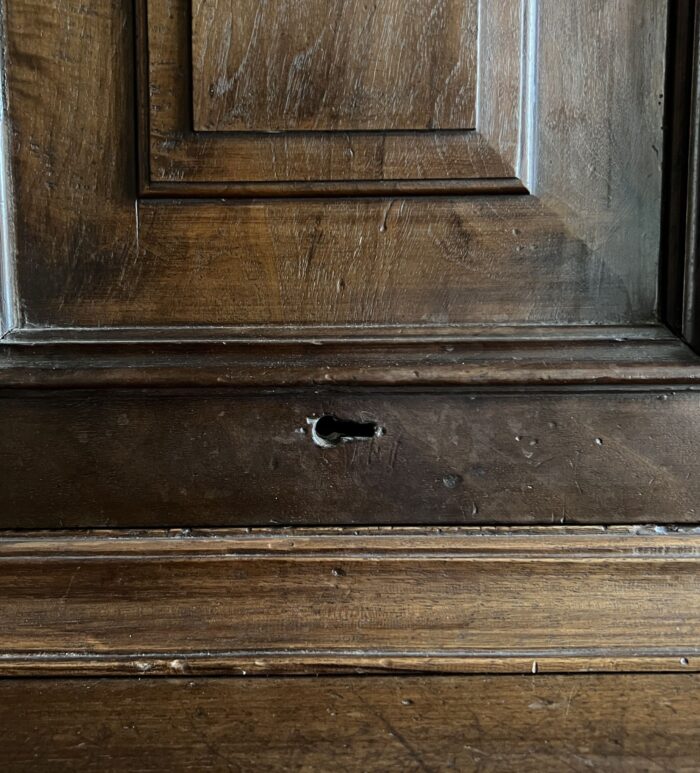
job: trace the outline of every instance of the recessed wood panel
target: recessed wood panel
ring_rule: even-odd
[[[478,0],[386,0],[371,3],[355,0],[193,0],[193,70],[194,128],[201,131],[321,131],[455,129],[473,128],[475,120]]]

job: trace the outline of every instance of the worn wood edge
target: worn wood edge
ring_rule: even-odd
[[[504,653],[500,654],[457,653],[451,656],[425,654],[405,655],[387,652],[380,653],[278,652],[223,653],[214,651],[201,653],[181,652],[116,655],[82,655],[78,653],[16,653],[0,656],[0,678],[25,677],[139,676],[143,677],[210,676],[281,676],[433,673],[438,674],[537,674],[592,673],[696,673],[700,671],[700,651],[679,650],[675,652],[593,652],[541,651]]]
[[[515,345],[524,342],[595,342],[612,344],[635,341],[678,343],[678,336],[663,325],[558,325],[481,323],[472,325],[398,324],[327,325],[190,325],[102,327],[73,327],[25,325],[14,329],[6,343],[44,344],[57,343],[152,343],[167,342],[176,343],[213,341],[217,342],[269,344],[286,342],[316,344],[349,342],[353,344],[379,342],[415,344],[437,342],[474,343],[484,341],[497,341]]]
[[[401,326],[309,329],[294,326],[274,328],[53,329],[29,328],[13,332],[0,349],[0,388],[76,388],[96,386],[211,387],[393,386],[398,387],[462,386],[493,387],[601,385],[605,386],[700,385],[700,358],[665,328],[595,328],[441,327],[425,329]]]
[[[469,344],[492,342],[515,346],[525,343],[593,343],[610,345],[628,342],[641,342],[665,344],[682,342],[678,336],[663,325],[600,325],[596,324],[560,325],[482,323],[472,324],[378,324],[364,323],[345,325],[287,324],[217,325],[196,325],[67,327],[26,324],[15,328],[5,343],[32,345],[66,343],[96,344],[115,343],[203,343],[208,342],[245,343],[262,345],[278,343],[320,344],[367,343],[424,344],[447,342]]]
[[[13,190],[11,170],[8,105],[8,89],[6,79],[6,13],[5,4],[0,4],[0,340],[16,327],[18,316],[18,303],[15,268],[13,210]]]
[[[552,369],[544,362],[529,368],[489,365],[484,368],[455,367],[451,365],[432,367],[424,365],[421,369],[377,366],[371,369],[361,366],[280,369],[265,365],[247,369],[239,362],[230,363],[222,371],[212,368],[183,370],[181,365],[174,364],[159,370],[152,366],[140,367],[138,362],[123,363],[118,367],[100,364],[91,367],[72,361],[61,366],[57,363],[16,368],[6,361],[0,372],[0,389],[75,389],[99,387],[209,388],[218,387],[264,388],[341,387],[412,387],[424,389],[434,387],[514,388],[527,387],[616,387],[625,388],[642,387],[656,391],[671,388],[697,388],[700,383],[700,367],[696,363],[685,365],[642,365],[634,363],[604,367],[595,364]]]
[[[631,526],[451,527],[312,527],[201,529],[157,529],[135,530],[106,529],[82,530],[0,531],[0,562],[21,559],[47,560],[104,559],[136,560],[148,558],[169,559],[277,559],[283,556],[298,560],[418,560],[591,561],[652,561],[677,560],[700,561],[700,526],[636,525]]]

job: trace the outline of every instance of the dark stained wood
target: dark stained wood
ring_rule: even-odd
[[[0,353],[0,386],[15,388],[71,388],[112,386],[189,387],[243,386],[247,387],[364,386],[463,387],[586,385],[700,386],[700,364],[691,350],[662,327],[635,328],[621,327],[528,328],[484,327],[432,327],[430,341],[424,340],[425,327],[310,328],[278,327],[141,330],[142,342],[133,343],[134,330],[111,329],[109,342],[104,342],[104,330],[62,331],[35,328],[15,333],[6,339],[13,344]]]
[[[188,676],[190,681],[0,681],[3,769],[520,770],[698,770],[697,676],[700,669],[699,362],[696,355],[697,141],[689,75],[698,80],[686,0],[440,0],[277,0],[4,1],[0,165],[2,321],[0,325],[0,676]],[[622,677],[539,677],[540,672],[680,672]],[[691,347],[659,325],[660,319],[683,333]],[[487,679],[463,676],[483,672],[520,674]]]
[[[700,677],[674,676],[450,677],[379,678],[361,679],[189,680],[123,681],[8,680],[0,683],[0,709],[5,737],[4,768],[9,772],[40,769],[44,771],[165,770],[326,771],[441,771],[446,770],[539,773],[570,771],[673,771],[677,773],[696,771],[700,748]]]
[[[80,286],[62,288],[64,303],[57,309],[55,279],[35,272],[24,279],[41,323],[57,317],[77,324],[162,325],[213,324],[326,324],[330,325],[484,323],[644,323],[652,320],[641,296],[631,304],[628,286],[613,278],[600,282],[605,266],[584,242],[568,234],[561,221],[532,196],[502,196],[495,207],[489,197],[254,202],[234,205],[212,201],[174,205],[152,200],[138,203],[139,237],[134,261],[105,266],[96,282],[110,295],[97,303],[85,294],[83,274],[73,275]]]
[[[115,300],[100,307],[113,324],[135,324],[156,320],[163,324],[252,324],[269,323],[324,324],[567,323],[590,322],[609,323],[650,322],[649,313],[629,301],[629,288],[620,280],[599,281],[603,265],[584,242],[567,233],[561,220],[531,196],[500,196],[495,206],[490,197],[279,201],[238,204],[207,202],[169,206],[149,201],[140,202],[139,259],[125,273],[121,287],[107,275]],[[94,319],[95,308],[83,311],[83,325]]]
[[[267,196],[277,187],[286,192],[306,194],[314,185],[299,185],[305,181],[328,181],[338,194],[377,190],[376,184],[363,189],[363,181],[380,181],[387,192],[406,190],[400,181],[415,181],[414,190],[434,179],[432,191],[443,189],[443,180],[467,180],[471,178],[513,178],[518,160],[522,37],[520,27],[521,4],[498,0],[482,8],[480,51],[498,50],[499,67],[493,67],[485,54],[479,66],[479,81],[490,96],[489,105],[482,104],[481,122],[488,136],[472,131],[431,131],[402,132],[403,118],[397,114],[398,125],[381,127],[386,131],[306,133],[212,135],[191,131],[197,116],[192,116],[191,96],[186,82],[192,78],[192,40],[188,3],[183,0],[143,0],[139,4],[143,56],[148,56],[149,70],[144,89],[149,94],[145,124],[150,136],[150,179],[157,184],[153,190],[147,182],[146,190],[163,192],[165,182],[170,180],[169,192],[207,194],[201,184],[218,186],[207,195],[214,195],[222,189],[228,194],[248,195],[251,190]],[[397,40],[397,15],[375,10],[364,17],[363,27],[381,18],[382,45],[386,47],[388,38]],[[475,90],[474,44],[461,51],[460,70],[470,63],[467,84],[455,74],[449,79],[456,89]],[[220,4],[208,16],[207,30],[226,27],[226,19],[231,17],[230,5]],[[411,34],[426,40],[432,27],[421,24],[421,14],[402,25],[414,30]],[[366,60],[347,58],[348,77],[359,80]],[[417,103],[414,78],[412,93],[404,95],[403,113],[411,113]],[[458,9],[471,14],[465,30],[475,38],[472,4],[463,2]],[[443,16],[444,4],[438,6],[432,22],[439,24]],[[270,56],[271,39],[260,50],[260,56]],[[427,0],[412,0],[413,8],[424,8]],[[444,38],[430,52],[448,47]],[[355,114],[360,118],[361,108],[355,97]],[[268,111],[268,123],[281,119]],[[290,45],[287,31],[281,45]],[[298,4],[291,4],[299,12],[305,10]],[[410,61],[417,59],[414,45]],[[192,192],[189,182],[198,184]],[[513,187],[514,179],[503,185]],[[396,179],[398,186],[386,184]],[[269,11],[273,20],[277,11]]]
[[[4,387],[311,386],[495,386],[604,385],[678,388],[696,383],[697,361],[681,343],[668,339],[629,344],[624,333],[603,342],[559,339],[555,326],[571,322],[596,331],[601,323],[638,326],[655,320],[659,173],[654,147],[663,106],[653,87],[663,79],[665,17],[653,3],[555,5],[539,17],[530,3],[522,41],[480,73],[494,98],[484,101],[499,156],[539,174],[522,176],[538,195],[216,201],[136,200],[134,59],[143,70],[143,50],[134,58],[134,23],[148,21],[154,67],[180,72],[183,63],[170,34],[186,5],[156,0],[155,14],[134,16],[130,5],[107,4],[89,13],[75,0],[46,3],[18,0],[7,7],[7,70],[15,186],[19,328],[2,354]],[[673,396],[661,411],[657,394],[459,395],[276,394],[119,392],[2,393],[11,432],[2,440],[8,468],[6,526],[188,523],[317,522],[331,513],[332,522],[479,521],[694,520],[694,483],[685,484],[695,450],[695,393]],[[337,449],[334,457],[307,457],[308,437],[295,437],[278,460],[269,449],[279,430],[263,421],[300,422],[328,406],[351,419],[360,408],[395,421],[403,446],[387,454],[391,436]],[[512,452],[510,421],[544,432],[547,421],[562,421],[576,434],[556,440],[554,456],[534,486],[527,456]],[[512,89],[492,85],[522,83],[522,52],[528,67],[552,73],[538,80],[536,111],[521,126],[535,138],[533,155],[523,159],[513,135]],[[441,485],[446,459],[464,479],[468,454],[486,460],[500,475],[469,483],[469,497]],[[578,458],[578,438],[619,425],[623,450],[619,459],[584,445],[588,467],[563,462]],[[513,34],[517,4],[495,3],[481,21],[480,35]],[[465,329],[505,325],[511,343],[474,344]],[[153,118],[185,109],[172,93],[152,90]],[[231,346],[237,335],[290,341],[292,346]],[[669,470],[657,492],[643,494],[643,481],[656,465]],[[310,345],[319,330],[347,341],[336,350]],[[235,434],[219,433],[216,416],[233,404]],[[99,346],[113,336],[155,342],[123,349]],[[176,342],[182,337],[209,339],[210,345],[183,351]],[[535,348],[521,342],[534,327],[549,330]],[[265,475],[271,463],[279,463],[278,490],[273,493]],[[559,32],[581,44],[562,58]],[[450,425],[462,427],[456,448],[445,447]],[[370,338],[393,327],[395,335],[385,347]],[[123,411],[132,424],[128,430],[108,427]],[[313,486],[328,465],[334,488]],[[605,84],[592,77],[591,62],[600,62]],[[435,420],[437,399],[447,406],[444,419]],[[356,468],[363,463],[372,470],[370,483]],[[248,447],[257,466],[246,476]],[[636,79],[612,77],[619,70],[637,73]],[[211,445],[221,456],[205,464]],[[393,466],[410,449],[407,465]],[[149,453],[134,451],[136,437]],[[586,99],[600,109],[582,109]],[[159,469],[147,463],[156,453]]]
[[[666,111],[664,122],[664,175],[662,233],[662,262],[660,276],[660,317],[678,336],[682,333],[684,309],[684,284],[686,245],[686,226],[689,214],[687,204],[689,176],[689,154],[695,57],[694,52],[696,3],[692,0],[677,0],[669,8],[669,36],[667,50],[667,73],[665,93]]]
[[[0,674],[54,673],[169,674],[365,671],[542,671],[599,669],[687,671],[700,668],[697,628],[700,621],[700,536],[696,530],[660,533],[653,530],[549,529],[534,530],[309,530],[146,534],[4,535],[0,538],[0,617]]]
[[[152,200],[135,202],[134,158],[133,19],[128,7],[113,3],[87,15],[71,0],[48,4],[23,0],[8,7],[8,82],[14,134],[13,167],[18,195],[16,220],[19,326],[285,325],[649,323],[655,318],[660,176],[652,145],[659,132],[661,107],[646,94],[663,75],[664,20],[655,4],[613,4],[598,18],[587,5],[581,12],[557,8],[560,27],[589,29],[592,41],[562,63],[556,59],[554,23],[547,14],[540,18],[541,59],[556,76],[539,84],[540,134],[533,125],[523,134],[541,138],[527,164],[538,157],[537,196],[420,197],[230,203]],[[580,114],[580,100],[598,97],[568,84],[612,46],[609,30],[625,29],[624,39],[615,41],[616,57],[639,73],[640,90],[617,78],[602,103],[614,111],[614,137],[606,140],[604,111],[583,112],[574,132],[566,116]],[[150,13],[149,49],[164,53],[162,67],[183,75],[178,60],[167,55],[167,27],[183,10],[177,5]],[[500,139],[495,152],[519,165],[511,112],[499,104],[485,120]],[[185,104],[161,89],[153,89],[151,126]],[[483,19],[484,31],[520,29],[506,23],[516,4],[494,4],[494,16]],[[359,179],[401,178],[386,152],[378,175],[360,169]],[[224,148],[213,153],[245,175],[240,159]],[[262,169],[265,159],[254,153],[254,163],[263,180],[285,179]],[[216,180],[206,169],[205,156],[192,158],[204,181]],[[290,168],[293,180],[317,180],[316,173]],[[630,137],[628,158],[620,159],[618,136]],[[513,81],[509,52],[500,75]],[[76,154],[74,136],[84,137],[89,147]],[[643,47],[636,45],[640,26],[650,30]],[[483,82],[498,85],[498,78],[486,68]],[[40,62],[60,83],[40,77]],[[187,178],[177,159],[173,168],[178,180]],[[501,96],[513,90],[489,88],[487,93]],[[150,64],[157,77],[161,64],[155,55]],[[423,182],[432,174],[422,167],[416,173]],[[593,143],[581,143],[581,136],[604,137]],[[447,167],[454,169],[453,160],[441,153]],[[66,60],[66,47],[79,53]],[[363,164],[355,149],[352,164]],[[43,34],[30,34],[38,24]]]
[[[683,324],[682,331],[684,336],[697,351],[700,346],[700,323],[698,283],[700,272],[700,226],[698,222],[700,215],[700,16],[696,14],[694,32],[694,43],[695,67],[692,73],[692,79],[690,109],[690,134],[688,192],[685,253]]]
[[[469,129],[475,127],[478,33],[478,0],[389,0],[371,8],[359,0],[298,0],[269,3],[256,0],[194,0],[192,7],[192,42],[194,125],[195,131],[278,131],[301,130],[324,131]]]
[[[652,321],[642,296],[632,305],[627,284],[612,277],[602,283],[605,265],[583,242],[564,233],[561,220],[543,208],[535,197],[503,196],[495,208],[487,198],[253,202],[236,205],[213,202],[171,204],[143,200],[137,205],[138,237],[134,250],[103,260],[90,275],[59,266],[50,272],[20,269],[20,291],[31,299],[31,322],[42,325],[199,325],[308,324],[312,325],[534,323],[545,324],[591,322],[618,324]],[[32,231],[30,245],[43,236],[56,243],[46,224],[39,232]]]
[[[22,0],[5,4],[5,24],[7,31],[5,75],[11,108],[11,165],[14,189],[14,205],[11,212],[16,245],[14,264],[17,282],[17,327],[37,319],[33,296],[26,284],[40,277],[56,303],[67,299],[73,280],[83,284],[86,296],[95,297],[86,287],[105,273],[126,271],[137,255],[137,222],[133,35],[133,20],[126,3],[99,2],[90,6],[73,0]],[[105,301],[120,282],[115,275],[113,285],[98,292]]]
[[[700,479],[695,473],[700,417],[700,401],[696,392],[564,392],[545,394],[463,391],[424,392],[323,390],[249,392],[237,390],[145,390],[103,389],[89,391],[5,390],[0,398],[0,459],[4,473],[0,496],[0,525],[5,528],[232,525],[458,523],[697,523]],[[358,421],[375,421],[383,435],[322,450],[313,443],[308,419],[324,415]]]

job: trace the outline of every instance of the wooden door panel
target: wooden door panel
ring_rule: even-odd
[[[101,7],[88,18],[73,9],[76,25],[63,30],[64,15],[50,4],[14,3],[8,7],[8,74],[17,255],[14,265],[16,327],[44,328],[293,325],[386,326],[394,336],[397,324],[430,333],[434,325],[513,324],[648,324],[656,321],[660,222],[662,85],[664,77],[665,16],[654,1],[607,3],[600,14],[588,7],[544,3],[540,16],[528,16],[538,5],[489,1],[480,4],[479,29],[482,57],[477,80],[482,93],[476,132],[458,132],[423,131],[429,161],[411,132],[195,132],[189,129],[189,66],[188,5],[180,0],[148,0],[135,17],[127,7]],[[134,67],[150,82],[144,96],[141,197],[136,182]],[[636,81],[614,76],[603,65],[613,48],[622,72],[635,71]],[[255,202],[180,197],[266,194]],[[557,35],[562,29],[572,44],[563,60]],[[398,197],[387,197],[393,179],[407,184]],[[448,144],[472,170],[459,170]],[[38,13],[43,36],[28,34]],[[523,52],[536,38],[536,57],[530,61]],[[134,24],[140,24],[140,46],[133,47]],[[38,63],[54,72],[52,79],[43,78]],[[379,142],[380,156],[361,146]],[[163,170],[166,188],[152,187]],[[167,126],[176,113],[187,124]],[[479,142],[489,158],[470,147]],[[483,37],[500,41],[485,47]]]
[[[2,441],[11,474],[2,524],[16,526],[222,523],[304,523],[312,516],[335,523],[463,522],[635,521],[692,522],[695,518],[694,484],[687,482],[696,443],[698,360],[693,351],[663,328],[657,280],[667,257],[659,252],[668,5],[652,0],[578,3],[481,1],[477,7],[476,128],[410,130],[198,131],[194,129],[191,6],[182,0],[144,0],[135,4],[100,3],[88,14],[79,0],[15,0],[6,5],[8,165],[13,204],[7,223],[6,335],[0,372],[10,433]],[[357,408],[392,418],[412,459],[397,469],[386,438],[363,447],[380,450],[381,463],[351,445],[307,462],[308,438],[294,437],[276,456],[270,450],[280,428],[258,424],[275,395],[248,403],[233,388],[307,390],[274,409],[298,428],[319,408],[322,385],[348,390],[345,401],[327,398],[339,415]],[[513,452],[513,439],[534,415],[539,434],[568,410],[573,432],[619,423],[621,452],[585,445],[583,478],[577,478],[578,440],[562,438],[533,486],[529,457]],[[501,474],[471,481],[468,493],[440,482],[469,474],[471,448]],[[235,18],[236,5],[217,3],[208,27],[215,42],[219,21]],[[418,389],[421,395],[366,396],[360,388],[400,386]],[[277,493],[263,486],[272,458],[286,473]],[[195,20],[195,48],[216,71],[217,62]],[[668,470],[650,494],[641,483],[655,465]],[[156,398],[172,387],[196,390],[182,402]],[[472,171],[458,171],[442,143],[452,143]],[[223,435],[215,417],[231,403],[235,421]],[[393,493],[403,489],[421,506],[409,514]],[[469,148],[474,141],[502,166],[498,170]],[[331,471],[327,489],[310,485],[327,466]],[[451,425],[462,428],[456,445],[443,445]],[[552,385],[566,386],[572,396],[541,394]],[[75,487],[57,488],[66,472],[68,458]],[[253,453],[261,471],[246,473],[246,453]],[[659,388],[679,399],[660,409]],[[600,492],[594,482],[606,475],[617,482]],[[200,460],[214,447],[221,455],[203,468]],[[125,387],[151,390],[137,398],[119,392]],[[435,3],[437,18],[448,9],[470,7]],[[54,445],[36,444],[39,427]],[[465,397],[473,387],[499,391]],[[146,445],[138,454],[130,444],[136,437]],[[101,438],[97,450],[79,440]],[[486,440],[498,429],[495,451]],[[224,397],[210,387],[232,387]],[[263,35],[260,56],[272,45]],[[247,505],[233,512],[237,496]]]
[[[361,0],[296,0],[269,3],[256,0],[193,0],[192,9],[193,115],[195,131],[355,131],[472,129],[475,121],[478,13],[478,0],[390,0],[370,6]]]
[[[698,555],[700,376],[697,299],[700,150],[700,29],[691,0],[94,0],[0,0],[4,64],[0,132],[2,322],[0,356],[0,674],[223,675],[376,671],[474,671],[699,670]],[[551,707],[528,697],[528,712]],[[659,683],[640,682],[656,700]],[[448,709],[461,710],[449,688]]]

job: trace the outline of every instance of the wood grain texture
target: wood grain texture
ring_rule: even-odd
[[[623,72],[638,72],[639,90],[611,79],[616,123],[609,141],[584,144],[582,137],[605,137],[604,118],[596,111],[582,112],[582,91],[562,113],[557,113],[558,89],[570,90],[564,78],[539,93],[549,125],[540,155],[549,170],[539,178],[542,195],[232,202],[134,201],[133,122],[132,16],[125,6],[100,7],[94,14],[83,13],[77,0],[45,5],[23,0],[8,7],[8,77],[14,132],[14,170],[17,183],[18,280],[21,324],[46,326],[315,324],[605,323],[644,323],[654,320],[658,258],[658,169],[649,142],[629,144],[644,163],[628,163],[618,143],[635,111],[637,103],[644,116],[638,137],[650,138],[657,104],[649,105],[646,86],[662,75],[664,21],[646,0],[641,8],[625,3],[607,4],[601,18],[588,7],[561,22],[577,29],[595,24],[625,31],[614,47]],[[551,49],[557,38],[542,31],[542,55],[554,72],[574,65],[556,62]],[[576,52],[597,62],[613,44],[604,35],[591,51]],[[644,185],[613,174],[617,165],[647,173]],[[643,61],[635,60],[640,25],[649,31]],[[591,196],[583,191],[571,208],[565,199],[583,179]],[[608,166],[614,199],[609,208],[604,190]],[[164,93],[153,95],[165,114],[171,98]],[[567,116],[581,114],[582,126],[574,132]],[[86,138],[84,152],[75,154],[75,135]],[[171,18],[164,7],[154,33]],[[56,85],[38,75],[41,69],[51,72]],[[177,67],[178,60],[166,57],[162,66]],[[561,177],[556,159],[565,148]],[[79,52],[66,60],[66,49]],[[29,33],[38,24],[42,35]]]
[[[252,393],[233,389],[196,391],[100,389],[91,391],[5,390],[0,398],[0,458],[4,472],[0,496],[0,525],[4,528],[236,525],[562,523],[696,523],[700,487],[694,467],[700,435],[700,403],[697,392],[488,393],[449,391],[423,393],[320,391]],[[381,436],[324,450],[313,444],[307,419],[327,414],[346,420],[373,421],[386,432]]]
[[[440,771],[444,770],[539,773],[581,772],[593,769],[602,773],[669,771],[688,773],[696,770],[700,747],[700,678],[681,676],[612,676],[413,678],[332,679],[220,680],[93,681],[11,680],[0,682],[0,711],[7,740],[4,767],[9,772],[41,769],[46,771],[173,770],[318,771]]]
[[[37,271],[43,253],[32,251],[19,270],[22,294],[32,302],[28,321],[41,325],[195,325],[309,324],[313,325],[529,323],[647,323],[653,321],[653,310],[631,295],[624,279],[608,272],[607,255],[595,254],[533,196],[503,196],[495,203],[491,197],[327,200],[230,203],[139,201],[135,240],[124,253],[91,254],[94,270],[71,269],[75,255],[57,255],[51,271]],[[53,250],[61,249],[55,232],[44,225],[27,231],[24,253],[44,238]]]
[[[201,769],[292,770],[323,770],[335,765],[344,770],[425,770],[556,771],[562,770],[639,771],[663,769],[685,773],[696,769],[693,758],[698,749],[697,726],[693,719],[697,700],[697,682],[690,678],[641,678],[638,691],[631,678],[563,677],[537,681],[512,678],[414,679],[401,684],[391,680],[335,680],[324,686],[312,681],[236,682],[196,682],[174,681],[136,685],[120,682],[67,682],[7,683],[2,690],[4,703],[15,701],[29,720],[38,716],[43,702],[52,708],[50,724],[43,733],[24,729],[7,710],[10,736],[10,770],[28,770],[36,762],[46,769],[103,770],[106,763],[121,769],[160,770],[163,763],[173,770],[192,763]],[[88,721],[92,710],[103,731],[96,737]],[[166,718],[172,705],[180,708],[178,721],[169,725]],[[659,704],[659,722],[653,722],[648,706]],[[270,718],[262,724],[252,721],[256,710]],[[115,714],[109,714],[99,700],[115,705]],[[679,714],[691,718],[681,726],[674,717]]]
[[[537,76],[534,66],[537,60],[537,38],[533,14],[541,0],[480,0],[478,29],[479,41],[477,92],[477,131],[501,158],[512,163],[516,175],[526,186],[530,184],[524,159],[533,151],[531,117],[536,105],[533,90]]]
[[[100,274],[114,270],[112,288],[119,284],[118,274],[132,264],[137,254],[136,165],[134,131],[133,19],[125,4],[100,2],[90,6],[71,0],[22,0],[4,5],[7,34],[6,73],[12,130],[11,161],[15,192],[16,268],[18,295],[17,326],[22,326],[37,315],[36,299],[26,285],[41,274],[53,304],[63,305],[70,285],[82,284],[86,295],[93,296],[89,287]],[[104,287],[107,298],[114,291]]]
[[[360,0],[302,0],[271,2],[252,0],[195,0],[192,7],[192,48],[194,131],[321,131],[469,129],[474,127],[476,95],[478,0],[387,0],[370,6]]]
[[[517,3],[491,2],[485,13],[485,31],[479,34],[481,51],[497,51],[502,68],[488,66],[489,55],[478,65],[485,70],[484,83],[493,102],[492,112],[486,111],[485,128],[498,124],[492,147],[488,138],[475,131],[439,131],[397,132],[389,125],[384,132],[283,133],[260,136],[239,132],[232,136],[193,132],[191,99],[186,86],[192,74],[191,39],[188,4],[183,0],[142,0],[139,13],[142,26],[142,58],[148,57],[148,77],[144,89],[149,95],[146,117],[150,146],[150,167],[145,176],[156,185],[145,189],[153,193],[167,191],[173,195],[202,194],[201,186],[214,184],[216,193],[242,195],[251,190],[268,195],[273,185],[285,193],[306,194],[317,180],[336,186],[336,193],[352,194],[351,184],[363,191],[362,182],[382,182],[390,193],[389,181],[434,181],[432,189],[439,192],[445,181],[465,181],[472,178],[514,178],[520,105],[520,64],[521,34]],[[352,62],[352,67],[362,71],[366,66],[365,60]],[[378,10],[369,14],[369,20],[386,16]],[[462,54],[474,53],[473,43]],[[470,2],[459,5],[469,13]],[[251,184],[265,182],[263,188]],[[273,114],[268,121],[280,120]]]
[[[102,296],[94,300],[85,293],[82,275],[76,276],[74,321],[86,325],[98,318],[108,324],[261,324],[328,324],[349,325],[384,324],[535,323],[645,323],[653,321],[653,311],[640,296],[631,296],[626,280],[608,271],[607,255],[594,252],[534,196],[478,197],[458,198],[349,199],[230,203],[221,202],[179,203],[140,201],[137,257],[118,274],[116,263],[97,279]],[[36,273],[27,278],[35,303],[52,305],[52,278]],[[656,284],[651,270],[639,282]],[[66,318],[66,286],[61,317]],[[623,271],[639,270],[626,263]]]
[[[0,673],[200,674],[349,671],[466,671],[486,669],[530,672],[601,667],[640,670],[651,667],[686,671],[700,667],[698,646],[700,537],[695,530],[664,534],[648,530],[548,529],[530,532],[503,530],[308,530],[145,534],[5,535],[0,536],[0,610],[5,624],[0,637]]]
[[[538,67],[536,117],[535,175],[530,187],[549,210],[561,217],[565,230],[588,246],[588,259],[602,269],[597,281],[602,290],[612,278],[624,287],[631,306],[654,314],[657,307],[665,88],[668,3],[655,0],[624,0],[569,2],[540,0],[538,20]],[[562,45],[563,40],[576,40],[575,46]]]
[[[232,328],[208,328],[140,329],[141,342],[135,343],[133,329],[112,329],[106,342],[104,329],[84,330],[30,328],[13,334],[0,354],[0,386],[4,388],[167,387],[261,387],[348,386],[355,387],[400,386],[423,387],[452,386],[492,387],[613,386],[682,387],[700,385],[700,363],[692,351],[664,328],[595,327],[517,328],[500,326],[456,327],[333,327],[256,326]]]

